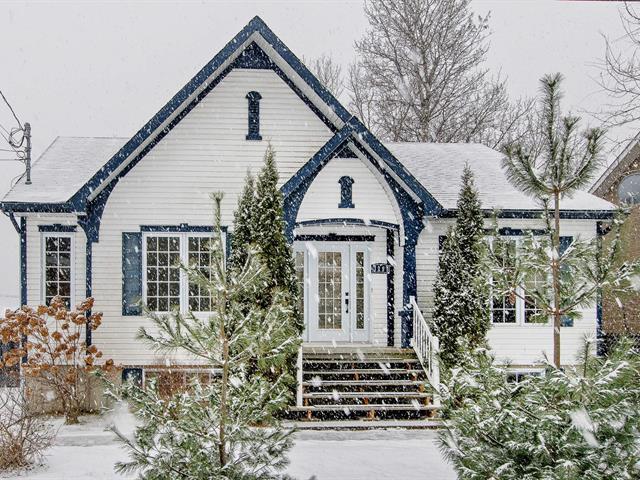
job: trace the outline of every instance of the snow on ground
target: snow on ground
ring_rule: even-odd
[[[456,476],[452,469],[441,456],[436,441],[437,432],[433,430],[413,430],[391,429],[387,430],[340,431],[328,430],[296,432],[295,445],[290,454],[291,462],[288,473],[301,480],[307,480],[313,477],[318,480],[377,480],[401,478],[405,480],[454,480]],[[99,417],[85,417],[81,426],[61,426],[54,447],[47,451],[46,465],[27,472],[0,477],[4,479],[21,480],[76,480],[85,479],[98,480],[135,478],[135,476],[117,476],[112,469],[115,462],[128,459],[126,453],[115,439],[112,433],[104,431],[105,425],[114,424],[125,434],[131,434],[134,423],[130,414],[123,409],[116,409],[115,413]]]

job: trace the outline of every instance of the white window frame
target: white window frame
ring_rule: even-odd
[[[143,232],[142,237],[142,298],[145,305],[148,305],[147,298],[147,238],[154,237],[175,237],[179,238],[180,244],[179,254],[181,263],[188,265],[188,239],[191,237],[197,237],[212,238],[214,232],[170,231],[155,231],[153,232]],[[179,302],[180,306],[179,310],[183,315],[189,311],[189,283],[188,276],[185,271],[180,269],[180,287]],[[223,256],[226,262],[226,232],[223,231],[221,240],[223,248]],[[208,315],[212,311],[193,311],[193,315]],[[161,314],[166,314],[170,312],[166,311],[155,311],[154,313]]]
[[[70,238],[71,242],[70,247],[71,252],[70,265],[70,303],[69,308],[73,308],[76,303],[76,266],[75,243],[75,232],[54,232],[41,232],[40,240],[41,242],[41,274],[40,303],[45,305],[46,299],[46,242],[47,238]]]
[[[525,326],[525,327],[540,328],[548,327],[552,324],[548,318],[545,323],[537,322],[526,322],[525,302],[523,298],[524,294],[524,289],[520,286],[518,286],[515,293],[516,297],[515,311],[516,317],[515,322],[511,323],[498,322],[494,322],[493,318],[494,310],[492,307],[493,303],[493,296],[490,297],[491,304],[489,308],[490,312],[490,319],[492,327],[509,328]],[[518,235],[514,235],[510,236],[501,236],[500,239],[515,242],[516,256],[518,255],[518,250],[525,237]],[[489,248],[493,248],[491,244]],[[492,278],[491,280],[490,286],[492,283]]]

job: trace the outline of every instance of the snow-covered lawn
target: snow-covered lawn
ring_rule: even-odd
[[[319,480],[356,480],[397,479],[452,480],[456,478],[452,469],[441,456],[435,440],[437,433],[432,430],[411,430],[392,429],[388,430],[342,431],[299,431],[296,435],[295,445],[290,455],[291,464],[287,472],[299,479],[306,480],[314,476]],[[99,480],[123,478],[114,473],[113,466],[116,461],[126,460],[126,454],[110,432],[103,432],[104,425],[112,422],[115,418],[103,417],[87,417],[83,426],[61,427],[54,447],[47,452],[46,465],[24,473],[0,477],[14,479],[53,480],[78,480],[82,479]],[[114,422],[125,434],[131,430],[131,421],[120,412]]]

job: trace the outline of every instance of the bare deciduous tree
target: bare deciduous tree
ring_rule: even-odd
[[[40,460],[44,451],[51,446],[55,433],[51,425],[28,409],[28,402],[25,390],[22,386],[15,388],[0,388],[0,471],[23,467]]]
[[[332,56],[328,54],[323,54],[319,57],[314,59],[309,66],[312,71],[323,85],[326,88],[337,98],[341,97],[344,92],[344,82],[342,72],[342,66],[336,62]]]
[[[349,72],[348,79],[352,109],[374,132],[386,140],[432,142],[481,142],[493,148],[516,140],[526,129],[519,128],[534,104],[529,100],[510,103],[506,89],[505,80],[491,77],[488,69],[482,67],[488,50],[488,16],[475,16],[469,8],[470,0],[367,0],[364,10],[370,26],[362,39],[354,44],[359,57]]]
[[[625,34],[623,38],[614,40],[605,36],[606,47],[604,60],[602,66],[603,70],[600,75],[599,82],[602,88],[608,93],[612,100],[601,112],[597,112],[596,116],[610,126],[623,126],[640,120],[640,59],[637,54],[640,49],[640,13],[626,2],[624,7],[621,11],[621,19]]]

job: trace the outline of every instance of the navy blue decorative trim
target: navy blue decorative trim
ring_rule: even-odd
[[[349,176],[343,176],[337,181],[340,185],[341,189],[341,195],[340,202],[337,208],[355,208],[352,199],[352,186],[354,182],[353,178]]]
[[[142,310],[139,303],[142,298],[142,251],[143,249],[141,232],[122,232],[122,316],[138,316],[142,314]]]
[[[546,235],[550,232],[546,229],[523,229],[515,228],[506,227],[498,229],[498,235],[503,236],[523,236],[532,235],[537,236]],[[493,229],[485,229],[485,233],[493,233]]]
[[[141,145],[203,85],[207,86],[174,120],[161,131],[145,150],[143,156],[162,138],[225,77],[232,68],[264,68],[264,58],[249,60],[260,48],[253,42],[238,56],[236,64],[232,63],[212,81],[208,80],[212,74],[231,58],[254,33],[259,33],[276,52],[311,88],[322,101],[327,104],[340,120],[345,123],[352,116],[281,41],[257,15],[209,62],[126,143],[68,202],[75,206],[83,206],[88,196],[100,186]],[[282,77],[283,73],[270,61],[268,65]],[[297,86],[294,90],[298,96],[304,96]],[[287,77],[287,83],[292,87],[292,82]],[[131,163],[139,161],[140,154]]]
[[[26,217],[21,217],[20,220],[20,279],[21,283],[20,290],[20,296],[21,306],[27,305],[28,300],[27,297],[27,221]]]
[[[394,284],[395,274],[395,268],[392,260],[395,258],[395,245],[394,230],[387,230],[386,243],[386,249],[387,261],[389,265],[389,272],[387,276],[387,346],[394,346],[395,326],[395,288]]]
[[[15,218],[15,216],[13,212],[3,212],[10,220],[14,228],[19,235],[21,233],[21,229]]]
[[[506,209],[497,211],[493,210],[483,210],[484,217],[492,217],[512,219],[542,219],[544,216],[544,210],[524,210],[516,209],[510,210]],[[610,210],[560,210],[560,218],[564,219],[593,220],[602,220],[611,219],[615,216],[615,212]],[[438,216],[442,218],[455,218],[458,212],[454,209],[442,211]]]
[[[86,298],[92,297],[92,250],[93,242],[87,239],[86,244],[85,274],[85,288]],[[87,320],[87,326],[85,332],[85,340],[87,346],[91,346],[92,342],[92,331],[89,327],[89,320]],[[92,312],[88,310],[86,313],[87,319],[91,316]]]
[[[301,226],[324,225],[330,224],[335,225],[351,225],[377,227],[399,231],[399,225],[392,223],[374,219],[366,221],[359,218],[339,218],[331,218],[308,220],[297,222],[295,225],[296,227]]]
[[[399,177],[408,187],[411,191],[415,193],[422,202],[425,213],[431,216],[439,216],[443,208],[427,190],[391,153],[356,117],[352,117],[348,122],[354,132],[354,134],[362,144],[369,146],[391,169],[395,175]],[[369,152],[363,152],[369,157]]]
[[[50,225],[39,225],[38,229],[41,232],[74,232],[78,229],[76,225],[53,224]]]
[[[179,233],[185,232],[208,233],[213,232],[213,227],[204,225],[190,225],[186,223],[184,223],[177,225],[140,225],[140,232],[156,232]],[[223,232],[226,232],[228,228],[227,226],[222,226],[221,228]]]
[[[561,255],[569,248],[573,241],[573,236],[560,236],[559,241],[559,252]],[[566,316],[561,316],[561,327],[574,327],[574,321],[572,317]]]
[[[320,170],[340,149],[349,140],[351,133],[351,127],[345,126],[323,145],[310,160],[293,175],[281,188],[283,199],[284,218],[286,227],[286,236],[289,242],[293,241],[294,230],[298,212],[303,199],[312,181]]]
[[[387,182],[398,204],[403,221],[404,231],[403,266],[403,308],[400,313],[401,321],[401,347],[409,349],[413,331],[413,327],[410,303],[410,296],[417,297],[416,247],[420,234],[424,227],[425,208],[433,214],[439,212],[439,206],[431,203],[427,206],[417,203],[413,198],[377,160],[358,144],[354,146],[364,155],[379,172]]]
[[[283,196],[287,198],[306,183],[310,183],[310,178],[323,166],[340,151],[349,139],[352,133],[352,128],[346,125],[337,132],[315,153],[311,159],[296,172],[281,188]]]
[[[74,205],[67,202],[63,203],[48,203],[26,202],[0,202],[0,208],[5,212],[38,213],[36,212],[45,213],[74,213],[81,212],[82,208],[74,206]]]
[[[297,235],[294,237],[294,241],[337,241],[360,242],[370,242],[375,241],[375,235],[341,235],[333,233],[329,233],[327,234],[321,234],[317,235],[313,234],[309,234]]]
[[[597,292],[596,303],[596,356],[604,356],[606,352],[606,348],[605,337],[603,329],[603,295],[602,288],[598,288]],[[597,243],[598,249],[602,250],[603,244],[603,237],[609,230],[610,226],[602,224],[604,222],[596,222]]]
[[[358,158],[356,154],[347,146],[345,146],[334,156],[337,158]]]
[[[247,93],[246,97],[248,101],[248,132],[246,136],[246,140],[262,140],[260,133],[260,101],[262,97],[259,92],[253,91]]]

